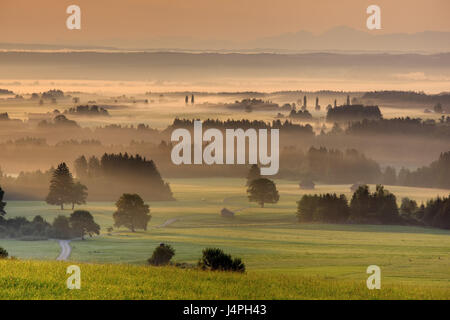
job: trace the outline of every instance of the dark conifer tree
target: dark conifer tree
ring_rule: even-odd
[[[69,170],[69,169],[65,163],[61,163],[53,173],[52,178],[50,182],[49,193],[47,196],[46,201],[48,204],[55,205],[59,205],[62,211],[64,208],[64,204],[68,204],[72,203],[73,187],[74,183],[72,175]]]

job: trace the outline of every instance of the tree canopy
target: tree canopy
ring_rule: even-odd
[[[247,190],[248,196],[250,202],[257,202],[263,208],[265,203],[277,203],[279,200],[279,194],[277,190],[274,182],[266,178],[261,178],[252,181],[249,186]]]
[[[99,235],[100,231],[100,226],[95,222],[93,217],[90,212],[83,210],[77,210],[71,214],[69,219],[71,228],[73,229],[74,234],[81,237],[83,241],[86,234],[92,237],[93,233]]]
[[[114,225],[115,227],[119,227],[123,226],[129,229],[133,232],[137,229],[147,230],[147,225],[151,218],[149,206],[145,204],[143,200],[139,195],[135,194],[123,194],[120,198],[116,203],[117,210],[114,212],[113,216],[115,224]]]

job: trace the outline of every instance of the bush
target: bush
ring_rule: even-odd
[[[169,264],[170,261],[175,254],[175,250],[172,247],[172,246],[161,243],[153,252],[152,257],[147,260],[150,265],[158,266],[165,265]]]
[[[8,257],[8,253],[4,248],[0,247],[0,259],[6,259]]]
[[[245,266],[242,262],[240,258],[232,258],[230,254],[225,254],[221,249],[215,248],[207,248],[203,250],[203,255],[201,259],[198,264],[204,270],[211,270],[243,272],[245,272]]]

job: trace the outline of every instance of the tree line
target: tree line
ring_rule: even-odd
[[[402,206],[398,208],[396,196],[387,190],[381,185],[377,185],[375,192],[370,192],[368,185],[362,185],[353,193],[350,203],[344,194],[339,195],[333,194],[326,194],[304,195],[297,203],[297,217],[300,222],[346,223],[371,224],[390,224],[413,225],[431,226],[437,228],[450,229],[450,195],[446,198],[437,198],[428,201],[426,205],[417,206],[417,203],[406,198],[402,200]]]
[[[278,119],[271,122],[267,122],[260,120],[253,120],[243,119],[239,120],[229,119],[224,121],[217,119],[207,119],[201,122],[204,129],[215,128],[224,130],[227,129],[236,129],[240,128],[244,130],[251,129],[279,129],[285,131],[314,136],[313,128],[309,124],[303,125],[297,124],[287,120],[283,122]],[[188,128],[193,127],[195,119],[183,119],[175,118],[171,126],[164,130],[164,132],[171,132],[177,128]]]
[[[429,136],[441,138],[450,138],[450,117],[440,119],[438,123],[434,120],[423,120],[419,118],[411,118],[407,117],[405,118],[382,119],[378,120],[367,120],[367,119],[357,122],[350,123],[346,131],[347,134],[355,135],[359,135],[363,134],[367,135],[376,134],[390,134],[419,136]]]
[[[327,122],[340,122],[357,121],[361,120],[366,119],[378,120],[382,118],[381,112],[378,106],[351,105],[342,105],[344,106],[339,106],[328,108],[326,118]]]

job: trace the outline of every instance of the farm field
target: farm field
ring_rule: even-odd
[[[115,229],[109,234],[106,229],[113,225],[114,204],[105,202],[91,202],[79,208],[89,210],[102,228],[102,235],[82,241],[71,241],[72,253],[68,261],[77,263],[126,264],[144,265],[155,247],[162,242],[171,244],[176,249],[175,262],[196,263],[204,247],[219,247],[235,256],[241,257],[246,265],[249,277],[263,277],[268,273],[275,278],[274,282],[290,282],[290,278],[308,282],[311,276],[326,287],[330,281],[336,286],[343,281],[365,288],[366,267],[373,264],[380,266],[382,271],[382,283],[393,290],[397,286],[410,286],[412,296],[406,291],[404,298],[413,297],[414,288],[421,288],[425,295],[437,292],[444,298],[450,296],[450,231],[429,228],[396,226],[310,224],[299,224],[295,218],[296,204],[302,193],[319,193],[330,192],[345,193],[349,198],[351,193],[348,185],[318,185],[314,191],[300,190],[295,182],[282,180],[276,181],[280,194],[280,203],[260,208],[255,204],[249,204],[245,195],[245,179],[218,178],[214,179],[170,179],[176,202],[150,202],[152,219],[147,231],[130,232],[125,229]],[[22,241],[1,239],[0,243],[10,254],[20,259],[53,260],[59,255],[60,248],[56,240],[40,241]],[[10,201],[6,207],[8,216],[25,216],[31,218],[38,214],[50,221],[58,214],[70,215],[71,210],[61,211],[42,202],[20,202]],[[420,203],[438,195],[448,195],[448,190],[386,186],[399,200],[406,195]],[[269,290],[267,298],[321,298],[318,296],[286,295],[282,289],[278,294]],[[223,207],[236,211],[236,218],[223,218],[218,214]],[[168,268],[167,274],[189,272]],[[220,277],[240,278],[239,275],[216,275]],[[61,268],[57,265],[43,263],[47,268]],[[254,298],[248,293],[239,298]],[[206,298],[199,294],[189,298]],[[160,228],[168,220],[175,221]],[[345,289],[340,297],[348,297]],[[24,265],[34,269],[34,264]],[[370,298],[364,293],[361,297]],[[170,292],[164,298],[170,298]],[[122,266],[117,268],[133,268]]]

